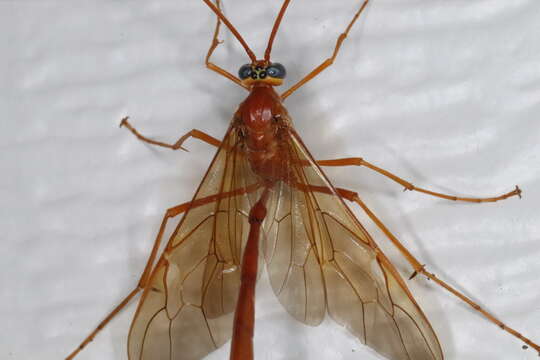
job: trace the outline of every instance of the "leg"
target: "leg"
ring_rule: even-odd
[[[246,89],[246,91],[250,89],[242,83],[241,80],[229,72],[211,62],[210,63],[210,58],[213,53],[219,44],[223,42],[218,39],[219,32],[221,23],[221,18],[217,17],[214,33],[211,44],[205,59],[205,64],[207,68],[225,77]],[[220,0],[216,0],[216,6],[221,12],[221,7]]]
[[[476,311],[483,315],[486,319],[495,324],[503,330],[509,333],[519,339],[532,348],[540,352],[540,346],[534,343],[515,330],[507,326],[493,315],[482,308],[472,300],[443,281],[438,278],[432,273],[426,271],[425,266],[421,264],[401,243],[362,201],[356,192],[337,188],[338,193],[344,198],[350,201],[358,204],[371,219],[384,233],[392,243],[408,261],[415,270],[409,279],[413,278],[418,274],[424,275],[469,305]]]
[[[130,292],[126,298],[122,300],[120,304],[115,307],[83,341],[65,360],[71,360],[85,347],[89,344],[100,331],[134,298],[137,293],[146,287],[160,246],[162,237],[169,219],[172,218],[193,208],[232,196],[248,193],[254,191],[259,188],[258,183],[249,187],[219,194],[212,195],[189,202],[178,205],[167,210],[164,216],[150,255],[136,288]]]
[[[518,186],[512,191],[502,195],[494,197],[482,198],[478,198],[458,197],[435,192],[418,187],[384,169],[378,167],[368,162],[361,158],[342,158],[344,159],[323,160],[317,161],[317,164],[321,166],[364,166],[381,174],[391,179],[405,188],[404,190],[415,191],[427,194],[432,196],[455,201],[459,201],[479,203],[488,202],[494,202],[506,199],[513,196],[517,196],[521,197],[521,190]]]
[[[65,360],[71,360],[91,342],[97,334],[100,331],[128,304],[130,303],[133,298],[142,288],[136,287],[120,304],[116,306],[113,310],[104,320],[100,322],[96,329],[94,329],[76,349],[71,353],[67,356]]]
[[[365,0],[359,9],[354,15],[351,21],[348,25],[343,33],[339,35],[332,56],[321,63],[318,67],[313,70],[306,76],[283,93],[281,95],[282,101],[306,83],[314,78],[324,70],[332,65],[339,52],[341,46],[343,42],[347,37],[350,30],[368,4],[369,0]]]
[[[99,324],[84,340],[65,360],[72,360],[82,349],[88,345],[101,330],[132,300],[139,291],[145,288],[149,276],[153,267],[153,264],[158,251],[163,233],[166,227],[167,222],[170,218],[174,217],[183,212],[188,208],[190,203],[185,203],[169,209],[166,212],[164,216],[150,256],[136,288],[130,292],[128,296],[107,315],[104,320],[99,323]]]
[[[189,151],[181,146],[187,139],[191,137],[196,138],[211,145],[218,147],[221,145],[221,141],[199,130],[194,129],[182,136],[173,144],[169,144],[151,139],[144,136],[139,133],[128,121],[129,116],[122,119],[120,124],[120,128],[124,126],[130,130],[136,137],[142,141],[150,144],[164,147],[176,150],[180,149],[185,151]]]

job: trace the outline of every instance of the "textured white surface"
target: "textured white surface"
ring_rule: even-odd
[[[176,153],[143,145],[117,124],[127,114],[142,133],[171,142],[194,126],[220,138],[245,91],[204,69],[202,61],[211,37],[213,18],[201,1],[101,1],[91,2],[51,1],[0,1],[0,112],[1,284],[0,359],[62,359],[138,281],[164,209],[190,199],[215,149],[192,140],[187,144],[191,153]],[[286,101],[300,133],[316,157],[362,156],[423,187],[463,195],[491,195],[509,191],[518,183],[524,191],[524,198],[486,205],[456,204],[409,192],[366,169],[332,169],[327,172],[337,185],[357,190],[377,214],[429,268],[532,339],[540,342],[540,118],[540,2],[536,0],[374,0],[347,40],[335,66]],[[521,350],[522,344],[483,319],[430,282],[419,278],[408,282],[440,338],[447,359],[538,359],[536,352]],[[297,324],[280,308],[263,277],[259,292],[256,337],[257,359],[381,359],[329,320],[316,329]],[[297,79],[327,57],[358,1],[293,0],[277,39],[273,59],[286,65],[291,79]],[[279,1],[230,1],[225,4],[228,15],[257,53],[262,51]],[[81,355],[80,359],[126,359],[125,342],[134,304],[114,320]],[[233,72],[248,59],[227,33],[215,60]],[[376,237],[406,277],[412,270],[380,236]],[[208,358],[227,359],[226,346]]]

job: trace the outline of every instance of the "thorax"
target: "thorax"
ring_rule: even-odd
[[[290,123],[287,111],[283,105],[279,96],[272,86],[255,86],[247,97],[240,105],[235,115],[235,125],[244,150],[249,161],[252,169],[256,174],[266,179],[283,179],[287,174],[286,168],[289,156],[286,150],[288,142],[288,130]]]

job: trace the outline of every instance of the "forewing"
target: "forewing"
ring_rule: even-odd
[[[280,184],[276,190],[277,194],[270,203],[268,216],[265,222],[265,257],[272,286],[278,298],[290,314],[303,323],[315,325],[323,321],[326,310],[334,320],[346,327],[364,343],[391,360],[443,360],[442,350],[433,329],[396,270],[348,208],[311,156],[297,135],[291,131],[288,141],[289,151],[289,165],[292,171],[289,179]]]
[[[249,228],[247,216],[258,191],[257,177],[253,175],[237,141],[236,131],[231,128],[225,137],[193,199],[192,205],[199,201],[199,206],[191,208],[184,216],[169,241],[151,276],[150,282],[144,292],[132,323],[128,341],[128,355],[130,360],[193,360],[202,358],[228,340],[232,330],[232,313],[235,307],[240,281],[240,263],[241,253]],[[201,206],[201,200],[217,194],[231,193],[235,194],[222,197]]]

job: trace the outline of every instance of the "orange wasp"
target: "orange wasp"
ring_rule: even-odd
[[[213,39],[206,58],[206,67],[248,90],[249,94],[234,114],[229,128],[221,141],[199,130],[193,130],[171,145],[142,136],[124,117],[121,123],[143,142],[178,150],[188,138],[193,137],[219,148],[192,200],[167,210],[145,269],[137,286],[66,359],[73,359],[117,313],[142,290],[142,295],[129,332],[128,355],[131,360],[160,360],[201,359],[231,339],[230,360],[252,360],[255,319],[255,288],[260,268],[260,261],[264,261],[273,290],[283,306],[296,320],[309,325],[319,325],[328,313],[332,319],[346,327],[362,342],[387,358],[394,360],[443,360],[442,348],[429,322],[396,269],[346,205],[345,200],[358,204],[403,255],[414,269],[413,276],[424,275],[462,300],[489,320],[539,352],[540,346],[506,325],[461,293],[432,274],[416,259],[366,206],[354,191],[333,187],[321,169],[322,166],[364,166],[392,179],[408,190],[420,192],[448,200],[474,202],[493,202],[521,194],[519,188],[500,196],[487,198],[465,198],[447,195],[420,188],[360,158],[350,158],[315,161],[294,128],[290,117],[283,103],[285,99],[332,64],[349,32],[366,7],[369,0],[363,2],[337,41],[332,55],[297,83],[281,94],[275,91],[286,76],[285,66],[271,60],[272,45],[290,0],[284,1],[274,23],[263,58],[258,59],[235,28],[223,14],[218,1],[203,0],[218,18]],[[236,76],[209,61],[218,44],[218,33],[223,23],[241,43],[251,62],[243,65]],[[168,219],[184,214],[160,257],[158,252]]]

